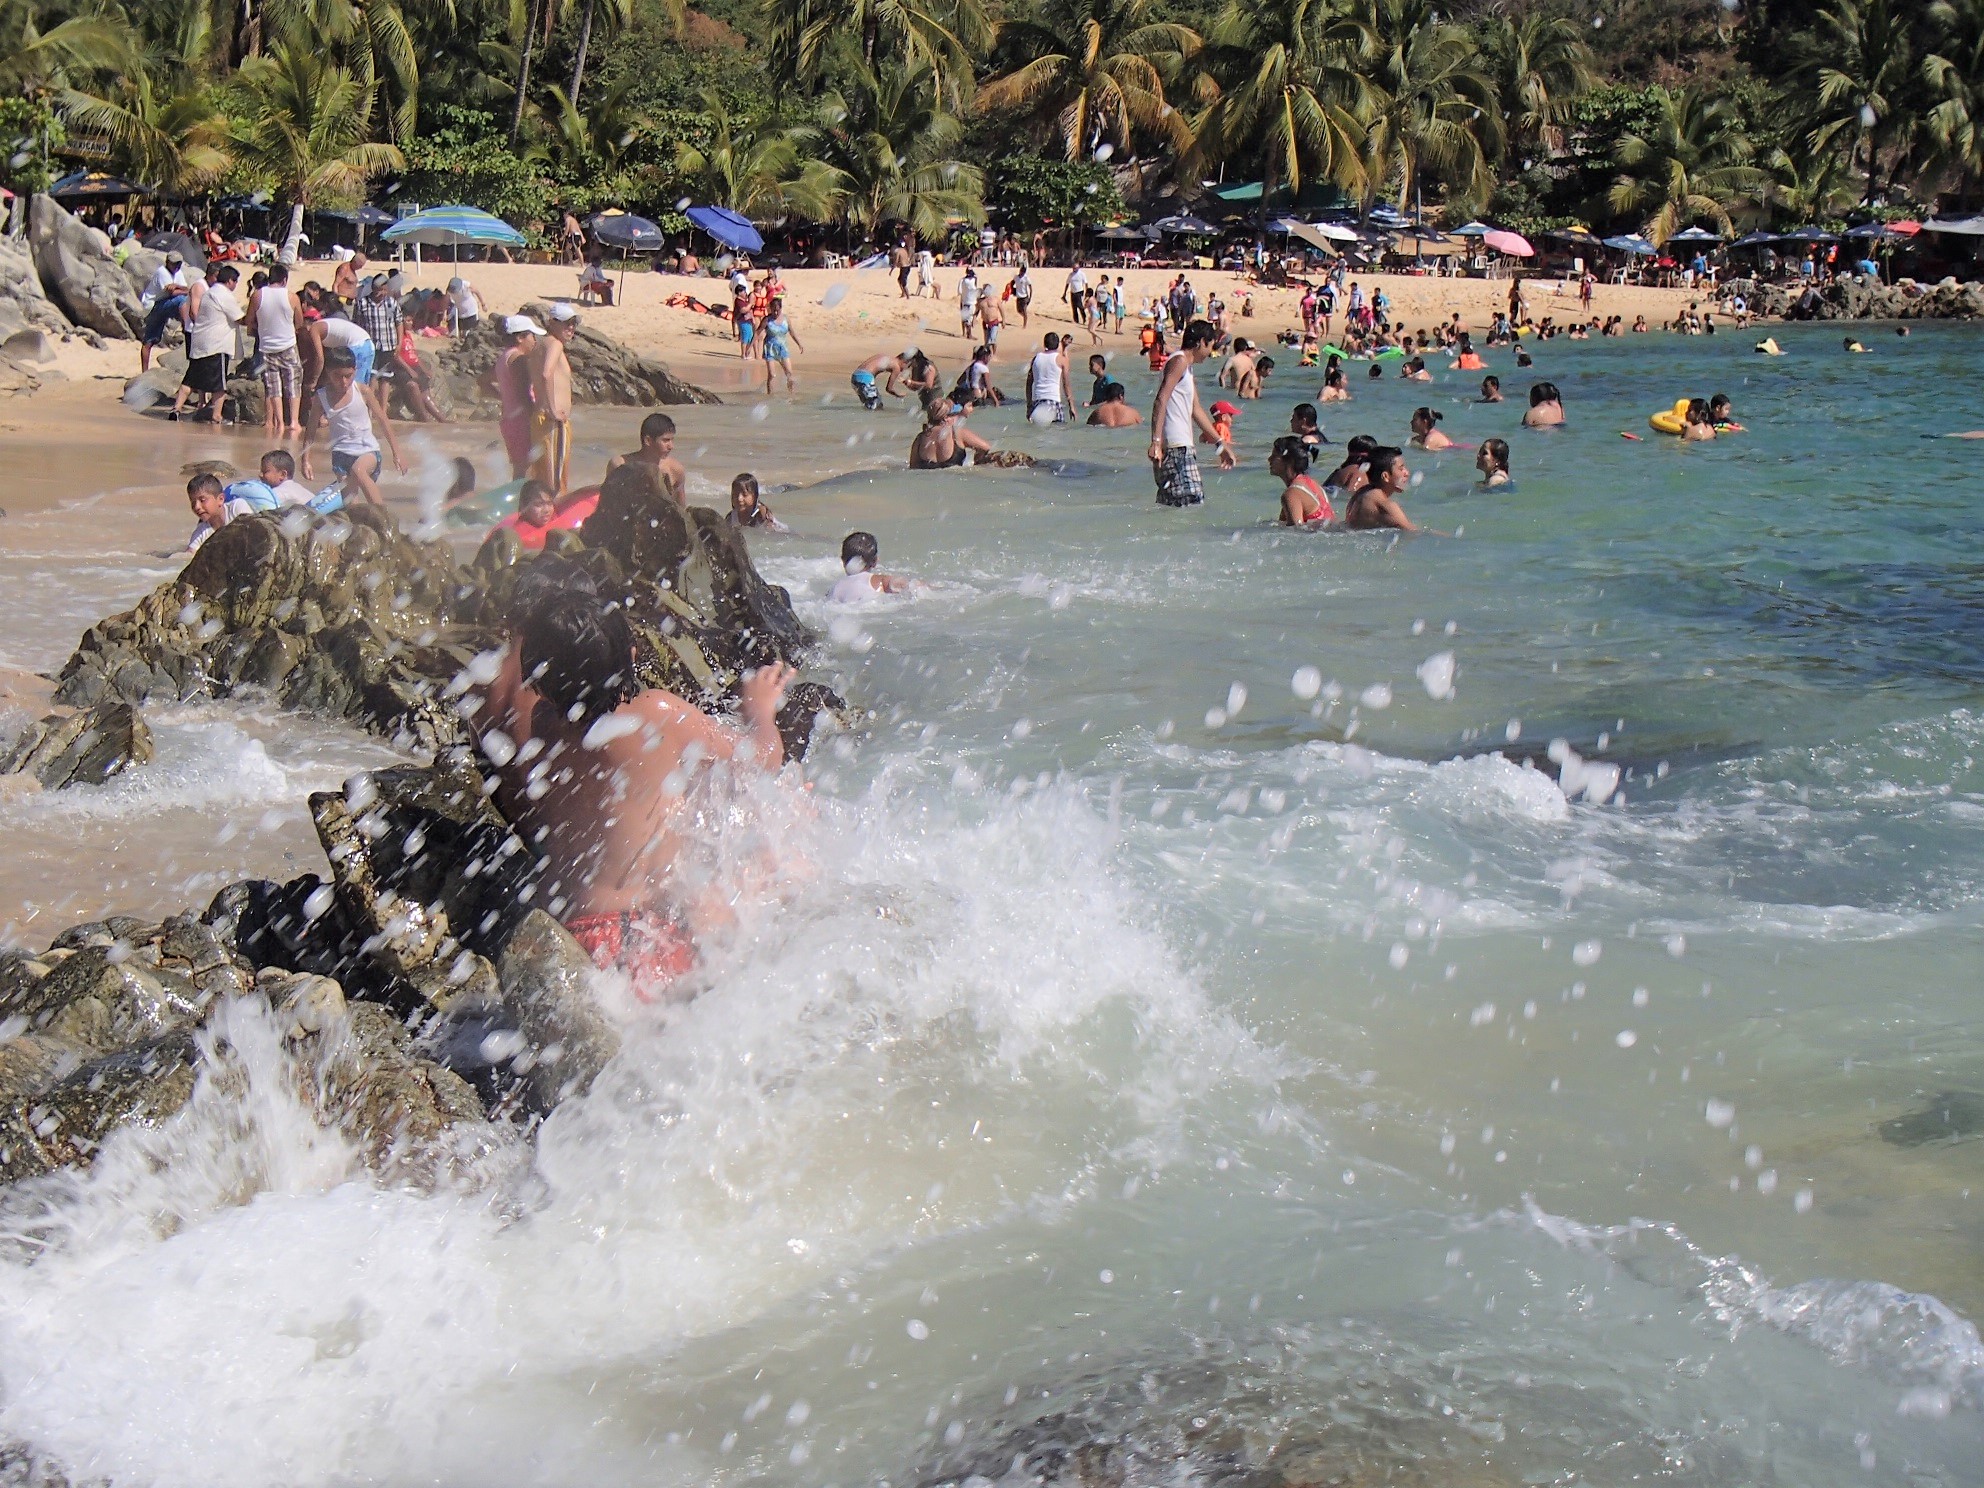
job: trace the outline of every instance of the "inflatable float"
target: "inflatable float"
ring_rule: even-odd
[[[1654,430],[1665,434],[1680,435],[1685,429],[1685,417],[1691,398],[1684,397],[1677,400],[1671,410],[1662,410],[1651,415],[1648,422]]]

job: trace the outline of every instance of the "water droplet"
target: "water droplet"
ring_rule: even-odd
[[[1114,149],[1112,144],[1106,141],[1099,144],[1093,152],[1093,159],[1098,162],[1106,162],[1113,157]]]
[[[1704,1110],[1705,1118],[1709,1125],[1718,1130],[1725,1129],[1732,1125],[1736,1115],[1733,1103],[1717,1099],[1710,1099],[1705,1104]]]
[[[1359,695],[1359,701],[1362,706],[1376,711],[1388,708],[1392,704],[1393,696],[1391,687],[1385,683],[1375,683],[1365,688]]]
[[[1322,688],[1322,679],[1319,669],[1306,665],[1296,668],[1291,680],[1291,689],[1294,696],[1303,701],[1316,699]]]
[[[927,1324],[920,1319],[911,1318],[906,1325],[906,1333],[912,1340],[923,1341],[928,1339],[930,1335],[930,1330]]]
[[[1454,697],[1455,656],[1452,651],[1442,651],[1429,656],[1415,670],[1428,696],[1435,700],[1445,700]]]
[[[822,307],[832,309],[844,300],[850,287],[843,283],[837,283],[828,287],[821,300]]]
[[[1637,1042],[1637,1034],[1631,1030],[1622,1030],[1615,1037],[1615,1043],[1622,1049],[1632,1048]]]
[[[1230,685],[1226,701],[1226,712],[1229,718],[1238,714],[1244,706],[1248,695],[1247,690],[1243,684],[1236,681]]]
[[[1575,964],[1582,967],[1593,965],[1602,957],[1602,943],[1595,939],[1577,942],[1573,947],[1571,957]]]

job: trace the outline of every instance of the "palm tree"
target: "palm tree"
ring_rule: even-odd
[[[1809,120],[1809,143],[1814,150],[1837,149],[1843,141],[1850,158],[1865,150],[1866,203],[1874,201],[1883,149],[1897,152],[1896,171],[1912,150],[1921,132],[1920,70],[1914,59],[1912,7],[1889,0],[1833,0],[1815,16],[1796,75],[1812,90],[1813,104]]]
[[[945,109],[923,66],[891,63],[878,69],[857,68],[845,85],[821,98],[817,125],[803,136],[808,150],[832,171],[842,221],[871,235],[888,222],[902,222],[920,239],[941,239],[950,220],[983,222],[983,169],[958,157],[964,130],[962,120]]]
[[[1365,74],[1369,89],[1363,145],[1366,211],[1379,191],[1396,179],[1401,210],[1409,203],[1423,168],[1432,169],[1474,201],[1483,201],[1494,184],[1488,161],[1501,153],[1500,101],[1481,54],[1464,28],[1437,18],[1431,0],[1362,0],[1361,17],[1369,43]]]
[[[417,122],[419,67],[415,37],[398,0],[263,0],[264,32],[294,49],[306,47],[347,71],[368,99],[368,107],[382,111],[378,123],[395,144],[411,139]]]
[[[233,164],[229,126],[211,89],[185,76],[155,80],[152,72],[140,69],[123,76],[102,95],[67,88],[57,94],[57,107],[68,124],[107,140],[115,166],[129,177],[176,193],[196,193],[215,185]]]
[[[1934,164],[1954,174],[1960,204],[1968,205],[1973,184],[1984,174],[1984,0],[1938,0],[1929,11],[1936,40],[1923,63],[1923,79],[1934,100],[1926,120]]]
[[[1757,199],[1785,219],[1797,224],[1819,224],[1844,214],[1857,199],[1847,159],[1836,151],[1816,152],[1780,146],[1771,149],[1763,159]]]
[[[709,143],[700,146],[686,141],[678,144],[673,167],[685,191],[702,202],[728,207],[748,217],[768,217],[792,210],[820,220],[830,216],[836,197],[832,169],[820,161],[803,159],[792,131],[767,124],[753,126],[733,117],[721,96],[713,89],[703,97],[710,126]]]
[[[1231,0],[1208,35],[1205,75],[1216,91],[1197,122],[1191,160],[1200,166],[1258,149],[1264,180],[1260,208],[1263,229],[1276,188],[1285,181],[1292,195],[1300,192],[1306,174],[1360,190],[1364,169],[1359,154],[1368,89],[1359,66],[1366,37],[1361,25],[1334,0],[1290,0],[1285,4],[1254,4]]]
[[[642,79],[630,71],[583,111],[561,87],[549,88],[549,105],[539,110],[544,126],[541,136],[524,153],[524,158],[550,166],[558,178],[569,181],[621,172],[656,130],[655,124],[634,102]]]
[[[840,41],[850,38],[858,45],[858,63],[871,69],[888,60],[927,68],[929,78],[954,106],[961,106],[969,92],[976,58],[985,54],[993,35],[984,0],[762,0],[768,31],[766,42],[773,76],[781,86],[816,87],[826,73],[825,60]]]
[[[232,149],[236,162],[247,174],[268,183],[290,207],[291,219],[282,252],[284,262],[293,262],[305,211],[319,203],[362,200],[369,180],[380,172],[404,168],[404,158],[396,146],[371,141],[373,102],[371,90],[347,69],[307,46],[281,43],[266,54],[243,63],[230,102]]]
[[[1516,18],[1496,17],[1482,24],[1482,43],[1496,88],[1510,150],[1557,151],[1562,145],[1562,130],[1572,106],[1591,88],[1597,76],[1591,51],[1582,38],[1582,27],[1568,18],[1530,10]]]
[[[43,96],[88,74],[122,71],[137,65],[137,50],[132,30],[114,15],[72,15],[50,25],[32,0],[0,0],[0,96]]]
[[[595,22],[596,0],[584,0],[579,35],[570,83],[565,95],[574,101],[581,98],[590,42]],[[661,0],[663,11],[677,40],[683,35],[687,17],[687,0]],[[633,0],[605,0],[607,17],[615,28],[623,28],[631,23],[633,18]]]
[[[1129,146],[1132,128],[1140,129],[1177,150],[1190,140],[1184,117],[1166,101],[1161,63],[1190,57],[1202,41],[1188,26],[1148,20],[1149,0],[1045,0],[1027,19],[1007,22],[999,28],[999,40],[1010,53],[1030,60],[980,86],[976,100],[981,111],[1022,107],[1049,121],[1067,160],[1082,159],[1105,139],[1119,152]]]
[[[1651,130],[1623,135],[1614,154],[1620,170],[1604,199],[1612,212],[1646,219],[1646,235],[1661,245],[1688,221],[1710,218],[1726,233],[1730,227],[1728,205],[1760,189],[1763,175],[1751,164],[1753,146],[1739,117],[1727,99],[1704,89],[1669,90],[1656,87],[1654,91],[1655,121]]]

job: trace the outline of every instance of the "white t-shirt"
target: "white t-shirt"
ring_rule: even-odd
[[[148,312],[159,299],[167,296],[172,292],[185,286],[185,267],[174,272],[161,263],[155,270],[141,298],[141,304]]]
[[[974,277],[967,277],[960,282],[959,293],[960,317],[967,320],[975,313],[976,306],[982,290],[982,284]]]
[[[836,582],[829,594],[829,602],[841,604],[861,603],[874,597],[882,592],[870,572],[865,570],[845,575]]]
[[[230,498],[224,501],[224,510],[229,521],[253,515],[256,509],[244,500]],[[217,529],[201,521],[195,527],[185,551],[190,552],[196,551]]]
[[[472,318],[480,315],[480,307],[471,285],[465,280],[457,279],[452,281],[449,291],[450,301],[458,319]]]
[[[1194,376],[1188,359],[1164,407],[1162,417],[1162,444],[1167,448],[1188,447],[1194,444],[1194,427],[1191,415],[1196,393]]]
[[[315,493],[294,478],[288,478],[272,487],[279,506],[307,505],[314,499]]]
[[[192,327],[188,355],[190,359],[199,359],[223,353],[232,353],[235,348],[235,326],[244,318],[242,309],[233,294],[223,285],[214,284],[206,286]]]
[[[373,344],[368,332],[354,322],[340,316],[327,316],[320,322],[326,346],[339,346],[350,348]]]

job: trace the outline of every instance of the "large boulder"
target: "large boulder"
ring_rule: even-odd
[[[137,294],[125,272],[86,227],[50,197],[38,194],[31,202],[28,240],[36,272],[47,297],[70,321],[111,339],[136,340],[143,330],[144,316]]]
[[[597,331],[581,326],[567,350],[573,373],[573,396],[576,403],[642,407],[670,404],[714,404],[722,400],[713,392],[675,377],[662,364],[642,356]],[[432,363],[436,397],[459,415],[494,419],[501,410],[481,382],[508,344],[500,328],[500,316],[483,316],[478,327],[431,356],[423,347],[423,360]],[[544,323],[548,312],[546,305],[530,302],[521,311]]]
[[[37,329],[57,335],[67,334],[71,329],[69,321],[48,298],[36,272],[34,258],[26,240],[0,234],[0,338],[7,338],[22,330]]]

